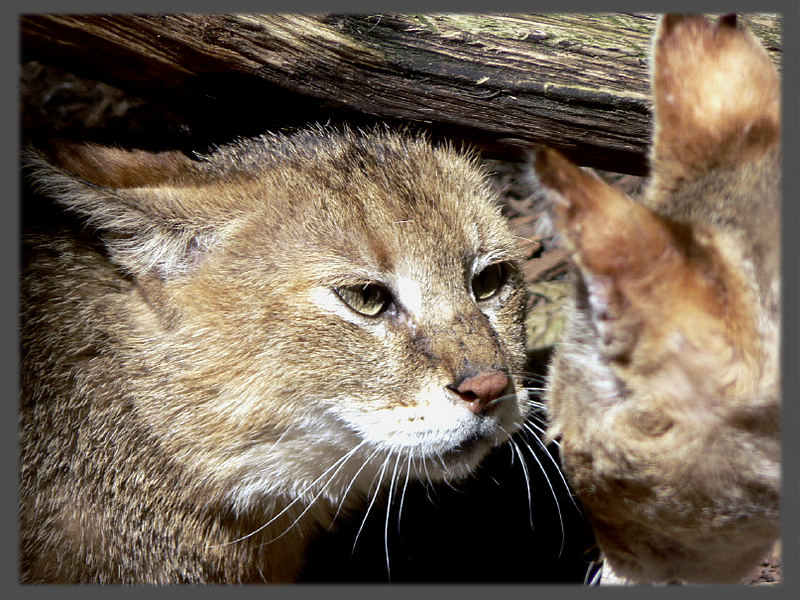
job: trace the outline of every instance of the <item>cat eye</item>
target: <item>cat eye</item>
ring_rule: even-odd
[[[500,289],[505,281],[507,273],[507,268],[505,263],[496,263],[488,266],[479,273],[475,275],[472,281],[472,288],[473,294],[476,300],[481,301],[486,300],[494,296]]]
[[[391,300],[391,295],[385,288],[377,284],[362,284],[364,285],[346,286],[342,286],[333,288],[335,292],[344,303],[353,310],[358,313],[368,317],[374,317],[379,315],[389,304]]]

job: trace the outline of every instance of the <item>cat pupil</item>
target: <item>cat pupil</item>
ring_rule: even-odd
[[[380,289],[374,285],[366,285],[362,291],[362,301],[365,307],[371,307],[383,304],[383,296]]]
[[[504,271],[503,263],[498,263],[489,266],[473,278],[472,286],[474,295],[477,300],[485,300],[493,296],[499,289],[503,283]]]
[[[377,316],[385,308],[388,303],[389,297],[388,292],[380,286],[375,284],[367,284],[358,286],[351,286],[335,288],[334,290],[344,303],[357,312],[368,317]]]

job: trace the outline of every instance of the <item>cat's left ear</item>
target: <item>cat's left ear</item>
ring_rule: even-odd
[[[604,354],[610,359],[624,359],[641,340],[642,331],[654,341],[673,329],[678,320],[687,336],[694,337],[725,329],[725,312],[715,292],[719,286],[709,262],[715,259],[697,241],[697,233],[690,225],[675,222],[659,215],[616,190],[593,174],[580,168],[555,150],[544,148],[534,153],[533,164],[538,183],[550,199],[553,222],[578,267],[587,292],[589,315],[600,337]],[[701,347],[703,342],[698,339],[694,345]]]
[[[620,355],[628,351],[640,324],[630,306],[637,303],[639,291],[633,283],[652,276],[652,271],[659,268],[660,258],[669,252],[670,235],[661,219],[645,207],[636,203],[604,182],[594,174],[579,167],[555,150],[548,148],[539,148],[532,158],[535,182],[547,194],[553,223],[562,241],[580,270],[582,280],[586,287],[591,318],[609,355]]]

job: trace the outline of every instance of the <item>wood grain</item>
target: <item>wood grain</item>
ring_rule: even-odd
[[[623,173],[644,174],[651,132],[647,61],[656,15],[647,14],[472,15],[188,15],[50,15],[23,15],[20,20],[23,57],[55,63],[179,110],[193,128],[207,127],[210,120],[231,130],[247,122],[262,126],[309,117],[317,120],[334,113],[408,122],[468,142],[498,158],[516,158],[539,142],[555,146],[581,164]],[[745,19],[761,37],[776,62],[780,63],[780,19],[773,15],[748,15]]]

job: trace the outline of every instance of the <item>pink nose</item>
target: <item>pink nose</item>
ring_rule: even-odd
[[[484,413],[494,406],[493,401],[502,396],[509,384],[509,379],[507,375],[498,371],[486,371],[462,381],[458,387],[452,388],[467,405],[470,410],[476,414]]]

